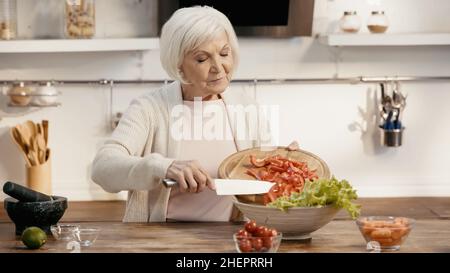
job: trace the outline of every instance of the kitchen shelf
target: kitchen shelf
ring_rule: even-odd
[[[30,107],[37,108],[55,107],[57,107],[61,106],[61,103],[56,103],[45,105],[35,104],[31,103],[26,105],[17,105],[10,103],[8,103],[8,107],[25,108],[32,108]]]
[[[331,34],[323,36],[319,36],[319,41],[323,44],[330,46],[415,46],[446,45],[450,45],[450,33],[425,33],[403,34],[373,34],[368,33],[364,34]]]
[[[159,48],[159,38],[128,38],[124,39],[66,39],[44,40],[20,40],[0,41],[0,53],[47,53],[70,52],[91,52],[124,51],[137,51],[154,50]]]

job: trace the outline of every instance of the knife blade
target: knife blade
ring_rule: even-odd
[[[229,179],[228,179],[214,179],[215,184],[216,188],[216,195],[239,195],[256,194],[260,194],[267,193],[274,184],[274,183],[266,181],[254,180]],[[168,179],[163,179],[164,186],[169,188],[171,187],[178,186],[178,182],[174,180]]]

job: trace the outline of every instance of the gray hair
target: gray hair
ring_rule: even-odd
[[[236,35],[232,25],[228,18],[221,12],[211,7],[205,6],[197,6],[178,9],[163,26],[160,39],[160,57],[162,66],[167,73],[172,79],[184,82],[181,74],[180,67],[186,54],[195,49],[203,43],[208,41],[224,31],[227,34],[234,61],[234,67],[237,67],[239,60],[239,49]]]

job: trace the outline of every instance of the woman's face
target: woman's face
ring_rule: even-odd
[[[229,44],[228,38],[225,32],[224,32],[209,41],[202,44],[194,50],[186,54],[180,68],[182,72],[183,77],[187,84],[182,84],[183,96],[185,100],[193,100],[194,97],[202,97],[203,100],[214,99],[228,87],[233,69],[234,63],[231,48]]]

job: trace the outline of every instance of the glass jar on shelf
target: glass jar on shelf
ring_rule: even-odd
[[[355,33],[359,31],[361,26],[361,18],[358,16],[356,11],[345,11],[339,22],[340,29],[344,32],[349,33]]]
[[[11,40],[17,37],[17,0],[0,0],[0,40]]]
[[[49,106],[56,105],[57,103],[59,93],[57,90],[54,86],[53,82],[47,82],[43,83],[40,83],[38,88],[33,92],[33,95],[32,104],[36,106]]]
[[[371,33],[385,33],[389,26],[389,23],[384,11],[372,11],[371,15],[368,20],[367,25],[368,28]]]
[[[78,39],[88,38],[92,38],[95,34],[95,0],[65,0],[65,34],[67,38]]]
[[[10,89],[7,94],[9,96],[10,100],[10,105],[15,106],[27,106],[31,102],[32,96],[31,98],[32,91],[30,87],[28,86],[23,82],[15,82]]]

